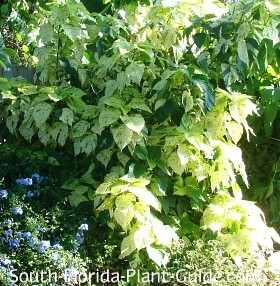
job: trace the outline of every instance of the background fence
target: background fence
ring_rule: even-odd
[[[9,70],[5,70],[2,68],[0,68],[0,77],[3,77],[9,79],[13,77],[17,77],[20,76],[32,83],[34,83],[34,81],[35,69],[31,67],[27,67],[23,66],[12,65]]]

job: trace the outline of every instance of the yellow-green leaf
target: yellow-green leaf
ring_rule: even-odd
[[[137,133],[140,133],[142,129],[143,129],[145,125],[145,121],[141,114],[135,114],[134,115],[126,116],[124,116],[121,118],[124,124],[130,129]]]
[[[111,108],[107,108],[102,110],[99,116],[99,123],[101,128],[103,128],[112,124],[116,122],[121,116],[121,111],[117,109]]]
[[[155,241],[154,237],[151,233],[151,228],[148,226],[141,226],[134,234],[134,243],[137,249],[138,250],[142,249],[150,245]]]
[[[119,148],[122,150],[129,144],[132,138],[133,131],[125,126],[126,125],[120,125],[120,126],[112,128],[111,127],[111,131],[113,135],[114,140]]]
[[[48,119],[50,114],[52,110],[52,106],[49,104],[44,102],[35,106],[33,112],[33,116],[35,123],[38,128],[44,123],[45,123],[47,119]]]
[[[121,245],[121,251],[120,258],[124,258],[128,256],[135,250],[136,250],[136,245],[135,247],[134,239],[133,235],[128,235],[130,236],[125,237],[122,242]]]
[[[72,124],[74,120],[74,115],[72,110],[68,108],[63,108],[62,111],[62,113],[60,117],[59,118],[61,121],[71,126],[72,126]]]

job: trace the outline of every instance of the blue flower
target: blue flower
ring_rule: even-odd
[[[15,239],[11,239],[9,242],[9,249],[16,248],[18,248],[20,244],[20,242],[19,238],[13,238]]]
[[[52,264],[56,265],[58,261],[59,256],[58,253],[57,254],[56,252],[52,254]]]
[[[11,265],[11,260],[9,259],[5,259],[2,261],[3,265],[7,266]]]
[[[81,234],[77,233],[76,235],[76,239],[79,244],[82,244],[84,242],[84,238]]]
[[[31,232],[24,232],[26,233],[22,233],[21,237],[27,240],[30,240],[32,236]]]
[[[40,196],[40,191],[39,190],[35,190],[34,193],[34,195],[38,196],[36,197]]]
[[[34,197],[34,193],[32,191],[28,191],[26,195],[26,197],[30,198],[33,197]]]
[[[7,237],[12,236],[13,230],[9,229],[10,230],[7,230],[4,232],[6,236]]]
[[[21,179],[17,179],[16,182],[18,184],[26,186],[31,186],[33,185],[33,181],[32,178],[19,178]]]
[[[16,215],[22,215],[23,213],[23,209],[20,207],[15,207],[13,210],[13,214]]]
[[[37,239],[33,237],[31,237],[28,244],[29,246],[29,247],[33,248],[37,243]]]
[[[46,228],[45,227],[41,227],[39,224],[36,228],[37,230],[42,232],[46,232]]]
[[[4,222],[4,224],[8,226],[12,225],[12,220],[8,219],[5,219]]]
[[[88,229],[88,224],[84,223],[86,224],[81,224],[81,227],[80,225],[79,230],[83,231],[87,231]]]
[[[35,173],[34,175],[33,173],[31,177],[36,180],[37,184],[40,184],[45,178],[44,177],[39,175],[40,174]]]
[[[79,273],[79,271],[74,267],[72,266],[66,270],[62,278],[63,278],[65,282],[69,282],[72,280],[70,279],[76,277]]]
[[[73,252],[76,253],[77,252],[79,247],[80,247],[80,243],[75,243],[73,247]]]
[[[64,248],[58,243],[60,242],[55,242],[52,247],[54,249],[61,250]]]
[[[41,254],[48,250],[50,247],[50,241],[41,241],[37,249],[37,252]]]
[[[8,196],[8,192],[5,190],[0,190],[0,198],[7,198]]]

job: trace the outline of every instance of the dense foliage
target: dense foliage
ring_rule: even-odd
[[[85,204],[93,212],[96,220],[103,224],[109,236],[118,240],[121,259],[127,259],[132,267],[141,267],[148,256],[157,266],[167,265],[170,246],[181,237],[186,242],[202,237],[206,239],[215,238],[223,242],[226,250],[240,267],[244,259],[257,260],[258,254],[265,249],[272,250],[274,241],[280,243],[279,236],[271,226],[279,227],[280,192],[279,125],[280,88],[279,83],[279,5],[273,1],[239,1],[226,7],[219,1],[157,1],[153,4],[145,0],[138,6],[126,1],[106,1],[98,11],[93,11],[83,2],[69,0],[52,2],[40,6],[32,21],[27,18],[26,34],[21,33],[26,52],[31,52],[29,57],[36,66],[36,79],[40,84],[36,86],[18,78],[8,81],[4,79],[0,80],[1,142],[0,151],[4,158],[10,158],[11,154],[45,168],[58,167],[62,175],[61,189],[69,191],[68,200],[74,208]],[[256,200],[268,209],[269,227],[265,221],[263,212],[250,200]],[[6,185],[17,178],[3,169],[3,178]],[[2,55],[6,56],[10,49],[4,48]],[[20,172],[19,176],[29,176]]]

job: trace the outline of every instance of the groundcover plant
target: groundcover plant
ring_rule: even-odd
[[[25,55],[36,67],[36,84],[27,83],[23,78],[0,79],[0,140],[2,189],[0,193],[1,205],[1,236],[3,277],[10,279],[9,271],[15,269],[33,270],[42,269],[43,261],[50,269],[58,270],[74,278],[99,262],[101,266],[122,271],[129,268],[146,271],[167,268],[172,259],[172,246],[182,240],[187,246],[198,239],[220,241],[215,247],[223,249],[240,269],[250,264],[266,272],[278,270],[273,263],[274,247],[280,240],[275,228],[279,227],[279,175],[280,171],[279,150],[279,4],[272,1],[239,1],[226,5],[218,1],[104,1],[95,9],[86,1],[67,0],[33,3],[30,7],[26,1],[10,2],[12,14],[5,20],[13,22],[15,13],[24,23],[17,35]],[[101,253],[112,256],[114,264],[108,263]],[[114,242],[104,249],[101,242],[106,239]],[[9,49],[2,49],[1,55],[9,58]],[[97,245],[102,249],[94,254]],[[188,263],[182,252],[182,261]]]

